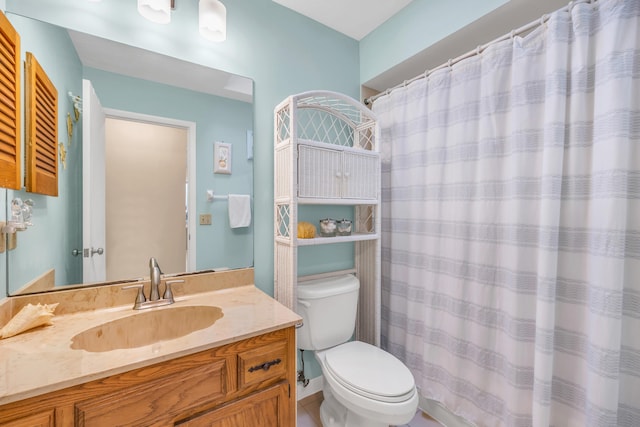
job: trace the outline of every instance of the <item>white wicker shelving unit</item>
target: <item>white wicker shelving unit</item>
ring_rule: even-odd
[[[354,242],[355,248],[354,268],[361,283],[356,338],[380,346],[380,160],[378,144],[379,129],[374,113],[357,101],[342,94],[326,91],[312,91],[289,96],[275,108],[274,115],[274,286],[276,299],[291,309],[296,310],[296,288],[298,280],[298,251],[300,247],[348,242]],[[297,239],[298,206],[303,204],[314,205],[344,205],[355,207],[351,236],[322,237]]]

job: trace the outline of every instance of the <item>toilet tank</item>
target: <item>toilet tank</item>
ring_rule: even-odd
[[[324,279],[316,279],[298,283],[297,292],[297,312],[303,319],[303,326],[297,330],[297,347],[304,350],[320,350],[329,348],[349,341],[354,333],[358,299],[359,281],[354,275],[348,274]]]

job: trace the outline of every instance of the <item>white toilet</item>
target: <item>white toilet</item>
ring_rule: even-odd
[[[299,283],[297,290],[298,299],[297,310],[305,322],[297,332],[297,347],[306,350],[314,350],[316,358],[321,366],[324,378],[323,389],[324,400],[320,410],[323,427],[379,427],[406,424],[414,417],[418,403],[418,397],[413,376],[407,367],[398,359],[377,347],[358,341],[351,341],[355,326],[359,287],[359,281],[355,276],[348,274],[333,278],[313,280]]]

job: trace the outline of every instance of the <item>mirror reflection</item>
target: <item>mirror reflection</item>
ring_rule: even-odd
[[[63,289],[68,286],[145,277],[149,275],[148,258],[156,257],[164,274],[224,268],[239,268],[253,265],[253,220],[237,226],[234,215],[243,215],[247,212],[229,211],[229,193],[233,200],[249,200],[248,209],[250,215],[253,187],[252,158],[253,82],[249,79],[62,28],[26,17],[6,13],[21,37],[21,58],[32,51],[57,89],[59,99],[58,140],[65,159],[59,158],[58,198],[20,191],[6,190],[5,211],[16,198],[33,201],[31,227],[16,234],[16,246],[6,252],[8,295]],[[215,142],[229,145],[228,165],[222,173],[214,173]]]

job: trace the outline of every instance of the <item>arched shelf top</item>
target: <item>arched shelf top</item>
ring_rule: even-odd
[[[325,111],[336,116],[349,123],[351,127],[355,129],[376,121],[376,116],[371,110],[362,103],[353,98],[341,93],[330,91],[319,90],[304,92],[290,96],[279,105],[276,110],[287,104],[292,103],[298,108],[313,108]]]

